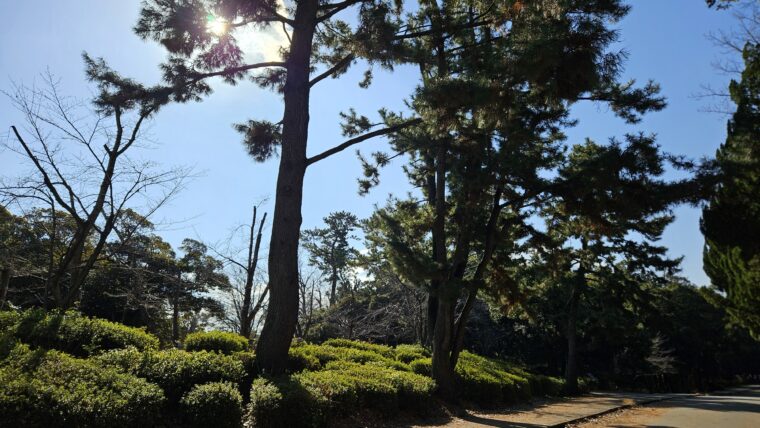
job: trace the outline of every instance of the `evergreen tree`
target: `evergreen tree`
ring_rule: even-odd
[[[309,263],[320,270],[323,276],[330,282],[330,292],[328,297],[330,305],[335,304],[338,296],[338,284],[350,285],[347,270],[356,259],[357,253],[355,249],[351,247],[350,240],[356,238],[352,233],[359,225],[358,217],[346,211],[332,212],[323,219],[326,227],[307,230],[302,233],[304,247],[309,253]]]
[[[643,112],[664,107],[655,84],[636,89],[631,81],[622,85],[617,79],[622,57],[606,50],[617,34],[607,26],[624,16],[629,8],[616,1],[555,2],[550,9],[543,4],[516,2],[505,5],[499,23],[480,27],[476,24],[491,6],[467,2],[447,4],[463,6],[468,12],[452,7],[438,8],[436,3],[423,5],[417,19],[434,29],[468,28],[453,34],[422,40],[415,46],[422,82],[411,103],[425,126],[400,132],[393,140],[393,150],[411,157],[405,168],[411,183],[421,190],[424,200],[396,200],[376,214],[374,232],[368,236],[384,249],[403,278],[428,290],[428,337],[433,349],[433,374],[442,393],[454,393],[454,371],[463,342],[467,319],[482,288],[510,288],[515,282],[511,270],[531,228],[528,220],[555,186],[544,172],[555,169],[562,158],[562,128],[573,123],[568,118],[568,106],[580,100],[606,101],[617,114],[632,123]],[[373,163],[365,160],[365,179],[361,183],[363,191],[379,181],[377,168],[388,163],[394,156],[376,152]]]
[[[562,263],[558,268],[571,273],[563,278],[570,291],[568,301],[565,333],[568,349],[565,377],[568,392],[577,393],[578,361],[577,330],[580,304],[591,283],[596,283],[597,288],[606,286],[609,291],[610,282],[624,288],[631,281],[633,286],[657,274],[672,275],[680,262],[666,257],[666,248],[651,244],[660,238],[665,228],[674,219],[669,210],[674,204],[695,198],[692,180],[668,181],[662,178],[669,155],[661,153],[651,136],[627,135],[625,146],[614,139],[605,147],[589,141],[584,144],[574,146],[566,164],[560,170],[556,197],[542,214],[547,217],[547,233],[551,243],[562,247]]]
[[[729,89],[731,98],[736,105],[736,110],[728,124],[727,139],[717,151],[718,183],[702,214],[701,229],[705,236],[704,267],[713,287],[725,295],[725,304],[733,321],[748,328],[755,338],[760,339],[760,106],[760,44],[748,43],[744,49],[745,68],[739,81],[732,81]]]
[[[169,52],[171,57],[163,67],[165,79],[173,89],[173,97],[179,101],[196,100],[211,91],[207,78],[220,77],[232,85],[250,77],[258,85],[282,92],[284,108],[282,120],[277,123],[253,119],[236,126],[254,160],[263,161],[280,152],[280,160],[272,225],[268,267],[270,294],[267,315],[257,347],[256,355],[261,368],[270,373],[282,373],[298,316],[298,256],[304,176],[308,166],[370,138],[390,133],[415,123],[396,116],[384,117],[385,128],[362,133],[374,127],[372,123],[354,120],[356,115],[348,115],[350,139],[319,154],[307,157],[307,142],[309,119],[309,98],[312,87],[325,79],[338,77],[360,58],[390,70],[405,40],[429,34],[427,29],[400,25],[401,1],[377,0],[345,0],[332,3],[320,0],[287,1],[283,8],[276,0],[149,0],[144,3],[135,31],[142,37],[159,41]],[[253,28],[267,28],[281,25],[289,41],[282,48],[282,60],[253,63],[245,63],[246,54],[238,43],[235,34]],[[358,11],[353,24],[337,18],[348,8]],[[368,71],[366,85],[372,75]]]

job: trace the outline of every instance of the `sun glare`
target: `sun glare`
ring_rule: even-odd
[[[207,20],[207,30],[213,34],[217,36],[222,36],[226,34],[229,28],[229,24],[224,18],[213,16],[209,16]]]

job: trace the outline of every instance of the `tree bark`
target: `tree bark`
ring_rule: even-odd
[[[433,339],[432,366],[432,375],[436,382],[438,389],[438,394],[447,399],[453,399],[455,395],[454,367],[451,365],[450,352],[452,347],[453,333],[453,322],[455,306],[455,302],[451,302],[439,295],[437,313],[437,320],[435,327]]]
[[[258,364],[262,371],[269,374],[279,374],[284,371],[288,352],[298,319],[298,252],[300,232],[304,174],[306,169],[306,150],[308,134],[310,86],[309,82],[310,60],[318,6],[318,0],[306,0],[297,3],[290,54],[286,63],[287,75],[284,90],[284,108],[281,152],[269,255],[269,269],[270,299],[266,318],[256,350]]]
[[[9,267],[5,267],[0,270],[0,310],[4,309],[6,303],[7,293],[9,285],[11,274],[11,270]]]
[[[586,285],[586,267],[583,261],[583,255],[582,253],[576,279],[573,283],[568,309],[567,328],[566,334],[567,344],[567,357],[565,375],[565,389],[568,394],[576,394],[578,391],[578,384],[577,380],[578,374],[578,357],[577,334],[577,321],[579,305],[581,294]],[[581,241],[581,246],[584,253],[587,248],[587,242],[584,237]]]

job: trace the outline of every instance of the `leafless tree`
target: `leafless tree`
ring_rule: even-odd
[[[722,74],[734,78],[738,78],[744,68],[743,59],[743,51],[747,43],[760,44],[760,4],[755,0],[742,0],[732,3],[728,9],[733,15],[736,25],[732,29],[708,33],[707,37],[714,45],[722,50],[720,58],[713,61],[713,67]],[[701,109],[706,112],[730,115],[734,110],[727,87],[721,88],[716,88],[710,85],[702,85],[701,91],[695,97],[701,99],[708,99],[712,102]]]
[[[258,206],[254,206],[251,223],[247,227],[248,231],[246,256],[244,261],[238,260],[235,255],[241,252],[232,249],[231,243],[234,237],[229,238],[221,250],[222,245],[209,246],[233,271],[233,277],[238,277],[237,285],[233,285],[228,301],[232,311],[224,321],[227,326],[237,331],[243,336],[250,338],[255,331],[255,324],[260,315],[266,310],[266,300],[269,290],[268,284],[261,280],[262,276],[258,268],[258,263],[260,259],[260,249],[263,231],[267,216],[266,212],[257,223]]]
[[[300,338],[308,338],[315,320],[315,312],[323,308],[322,282],[319,273],[315,270],[310,270],[307,274],[301,265],[299,269],[299,312],[298,321],[296,327],[296,336]]]
[[[48,208],[54,228],[58,220],[58,213],[62,212],[73,221],[73,231],[62,244],[61,254],[50,254],[51,262],[44,275],[45,300],[59,308],[69,308],[77,301],[83,283],[100,256],[119,219],[128,208],[137,209],[147,218],[181,190],[190,173],[186,168],[159,169],[155,163],[131,157],[144,138],[142,127],[168,99],[170,93],[157,88],[147,89],[132,81],[113,77],[104,62],[86,58],[89,79],[98,83],[100,92],[91,105],[60,94],[60,82],[50,73],[43,75],[44,83],[41,87],[16,85],[5,95],[23,116],[24,126],[11,126],[13,137],[4,141],[4,146],[18,155],[22,162],[31,166],[30,173],[14,178],[6,177],[0,185],[0,201],[6,205],[15,204],[21,208]]]

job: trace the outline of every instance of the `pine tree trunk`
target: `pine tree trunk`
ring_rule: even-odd
[[[287,75],[284,91],[284,107],[281,156],[278,175],[269,254],[269,274],[270,294],[267,314],[256,351],[258,365],[264,373],[279,374],[284,371],[288,352],[298,319],[298,254],[304,177],[306,166],[306,148],[308,135],[310,86],[309,81],[310,58],[318,5],[318,0],[298,1],[290,53],[287,63]]]
[[[568,313],[566,337],[568,349],[565,374],[565,389],[568,394],[576,394],[578,391],[578,384],[577,380],[578,374],[577,320],[579,305],[581,294],[586,285],[586,274],[587,270],[582,258],[582,254],[576,278],[573,282],[570,300],[568,306]],[[581,238],[581,246],[584,253],[587,248],[587,242],[585,238]]]
[[[452,367],[450,358],[453,340],[454,303],[449,302],[442,298],[438,298],[438,302],[437,315],[432,343],[433,347],[432,358],[432,372],[433,378],[436,382],[439,395],[446,399],[451,399],[455,397],[454,367]]]
[[[575,284],[568,309],[567,329],[566,333],[567,345],[567,357],[565,375],[565,386],[567,394],[573,394],[577,393],[577,324],[578,294],[578,288]]]
[[[172,308],[173,311],[172,316],[172,339],[175,347],[179,347],[179,340],[180,336],[179,327],[179,306],[178,302],[176,298],[174,298]]]
[[[9,286],[10,279],[11,275],[11,271],[9,267],[5,267],[0,270],[0,310],[4,309],[6,303],[7,293]]]
[[[336,299],[337,286],[338,278],[337,274],[337,270],[334,265],[332,268],[331,287],[331,289],[329,298],[329,302],[330,306],[334,306]]]

